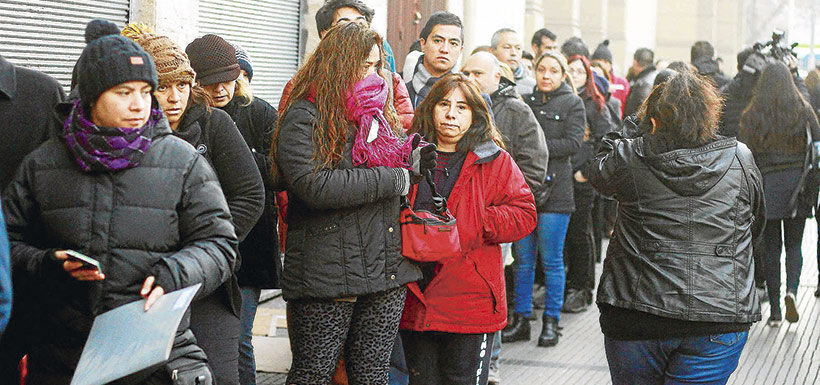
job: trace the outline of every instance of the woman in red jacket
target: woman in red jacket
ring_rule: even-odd
[[[501,137],[495,127],[479,91],[464,74],[451,74],[439,80],[419,107],[411,132],[419,133],[429,142],[438,145],[438,160],[433,175],[439,193],[448,199],[448,206],[456,218],[460,237],[461,253],[435,262],[421,264],[424,279],[410,284],[400,326],[410,377],[410,384],[486,384],[493,333],[502,329],[506,324],[507,310],[502,257],[499,244],[519,240],[535,229],[536,213],[534,199],[520,171],[508,153],[501,148]],[[432,209],[434,205],[429,185],[423,182],[412,189],[409,197],[414,210]]]

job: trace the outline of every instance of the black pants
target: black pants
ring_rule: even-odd
[[[410,375],[409,385],[486,385],[488,381],[488,372],[492,349],[493,333],[473,334],[467,334],[436,332],[421,332],[402,330],[401,335],[404,346],[407,365]]]
[[[779,219],[767,220],[764,232],[765,253],[765,264],[766,284],[770,302],[772,315],[781,315],[780,302],[781,270],[781,248],[785,248],[786,284],[787,292],[797,294],[802,266],[802,252],[801,247],[806,218],[796,218],[794,219]]]
[[[196,337],[197,343],[204,351],[208,358],[208,363],[214,375],[215,383],[221,385],[234,385],[239,383],[238,364],[239,350],[240,318],[231,310],[223,296],[224,292],[220,289],[208,296],[193,303],[191,307],[191,324],[190,328]]]
[[[595,283],[595,250],[592,223],[592,211],[594,199],[594,191],[588,183],[579,183],[575,182],[574,186],[576,211],[571,215],[566,237],[564,253],[567,272],[566,285],[567,289],[584,290],[593,290]]]
[[[328,385],[336,367],[340,354],[344,354],[349,384],[388,385],[388,373],[391,354],[405,300],[406,286],[401,287],[364,296],[359,296],[355,302],[326,300],[322,299],[289,301],[287,305],[289,335],[293,357],[292,366],[287,379],[287,384],[310,385]]]

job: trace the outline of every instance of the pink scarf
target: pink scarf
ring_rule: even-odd
[[[368,167],[381,166],[410,168],[410,156],[413,149],[412,136],[406,140],[399,137],[391,128],[383,113],[383,108],[387,100],[389,90],[387,82],[378,74],[371,74],[355,84],[346,100],[347,118],[358,126],[352,150],[353,166],[364,164]],[[368,143],[368,135],[372,138],[371,129],[374,119],[378,125],[375,139]]]

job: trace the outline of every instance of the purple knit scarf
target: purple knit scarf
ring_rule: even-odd
[[[77,100],[74,105],[71,113],[64,123],[64,129],[67,146],[82,170],[86,172],[99,171],[114,171],[132,168],[138,165],[144,154],[150,147],[155,126],[162,117],[163,112],[158,109],[152,109],[148,121],[144,126],[137,128],[113,127],[115,128],[99,127],[85,117],[81,101]]]
[[[392,130],[384,115],[383,111],[389,92],[388,84],[379,74],[371,74],[354,85],[346,100],[347,118],[356,124],[357,131],[352,150],[352,157],[354,166],[364,164],[368,167],[381,166],[410,168],[410,155],[413,149],[412,138],[402,139]],[[374,120],[378,121],[378,129],[376,139],[368,143],[367,138]]]

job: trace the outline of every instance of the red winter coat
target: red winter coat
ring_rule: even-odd
[[[624,106],[626,105],[626,99],[630,89],[628,81],[626,79],[613,75],[610,84],[610,92],[612,96],[621,101],[621,115],[623,115]]]
[[[416,282],[410,283],[400,328],[418,331],[439,331],[457,333],[490,333],[501,329],[506,325],[507,309],[502,257],[499,244],[520,240],[534,230],[536,225],[536,210],[533,196],[520,171],[509,154],[491,142],[481,145],[467,155],[462,169],[448,198],[448,206],[456,219],[463,254],[439,261],[433,278],[423,294]],[[410,195],[411,201],[415,198],[416,190],[415,186]]]

